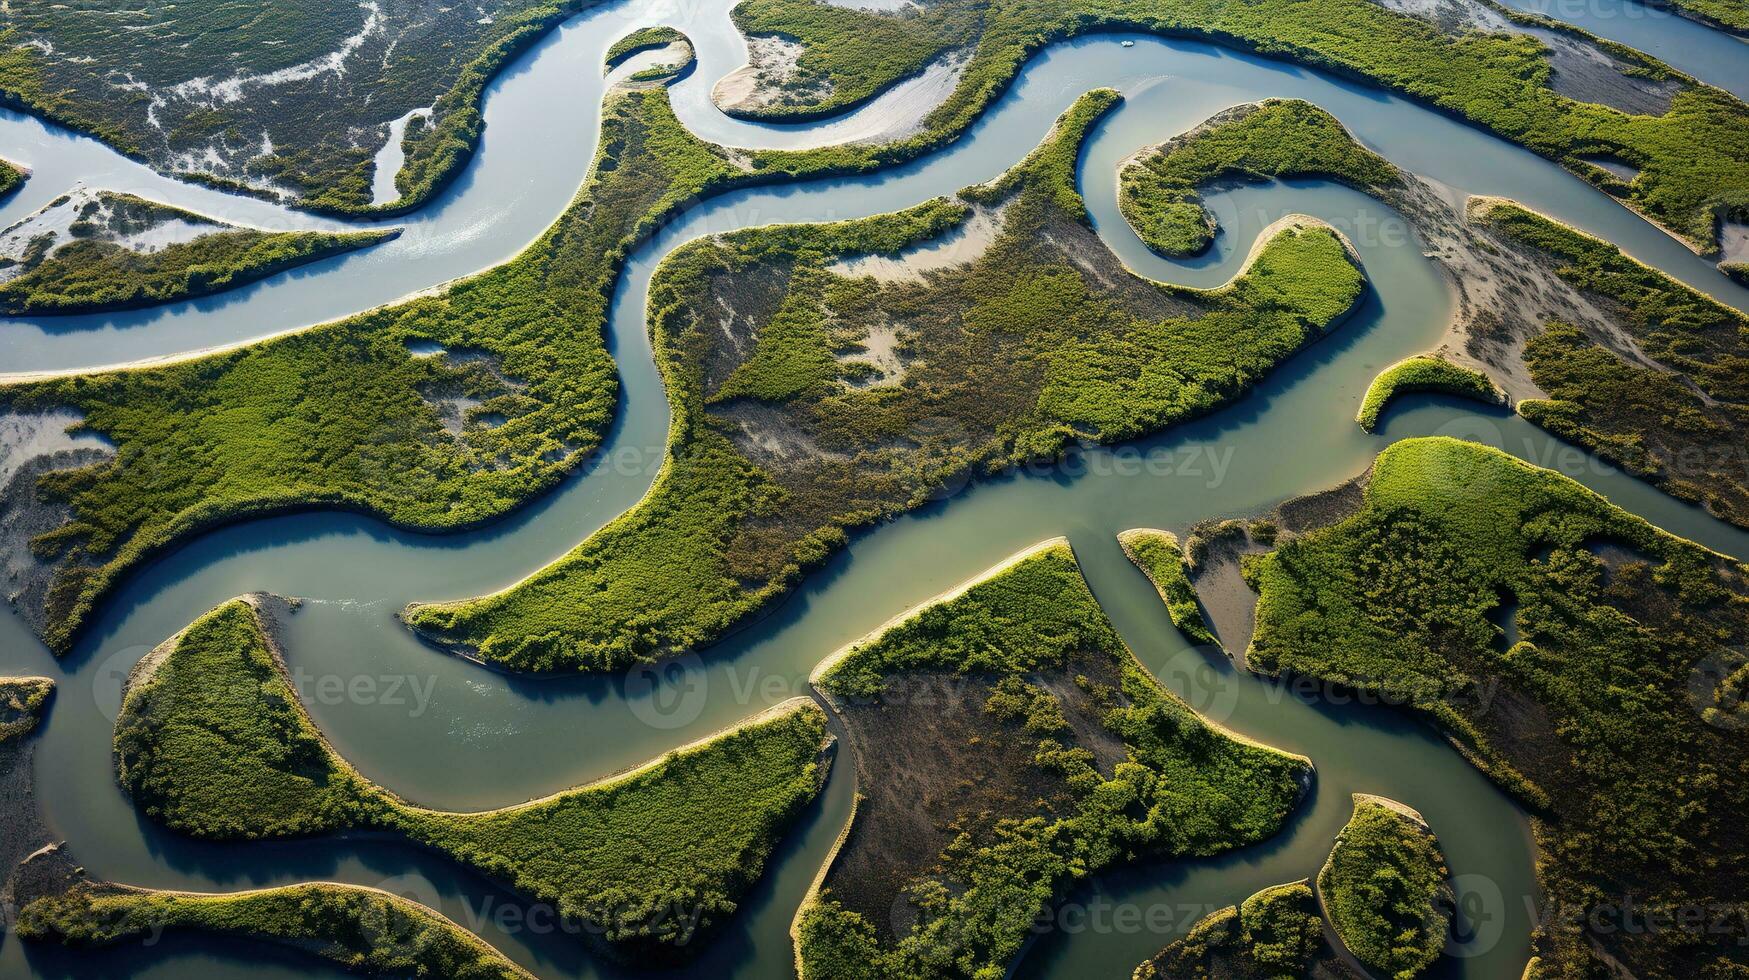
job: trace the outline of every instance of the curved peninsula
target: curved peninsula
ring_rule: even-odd
[[[796,698],[726,731],[617,776],[533,801],[486,812],[456,813],[422,809],[372,783],[338,757],[306,714],[273,637],[274,619],[289,612],[284,600],[252,595],[220,606],[147,655],[131,675],[114,737],[121,783],[144,814],[182,833],[215,840],[261,840],[370,828],[406,838],[508,883],[565,918],[592,923],[605,940],[628,950],[670,954],[731,916],[785,830],[817,793],[829,766],[824,713],[809,699]]]
[[[275,943],[318,956],[360,976],[441,977],[447,980],[534,980],[531,974],[452,921],[419,904],[378,889],[324,882],[229,893],[199,893],[155,890],[105,883],[81,882],[59,895],[37,899],[20,911],[17,926],[20,937],[34,941],[56,940],[72,946],[104,946],[144,939],[154,941],[166,932],[199,932]]]

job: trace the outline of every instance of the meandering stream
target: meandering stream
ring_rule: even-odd
[[[1475,941],[1441,967],[1456,976],[1510,980],[1522,972],[1534,898],[1533,855],[1522,813],[1432,733],[1390,709],[1303,700],[1185,647],[1144,578],[1121,556],[1114,534],[1135,525],[1181,529],[1202,518],[1249,512],[1357,474],[1393,438],[1438,432],[1483,439],[1573,476],[1663,527],[1732,554],[1749,555],[1749,536],[1605,467],[1511,416],[1426,397],[1393,410],[1380,434],[1364,436],[1352,421],[1362,390],[1378,368],[1436,342],[1452,310],[1448,288],[1390,208],[1326,181],[1279,183],[1210,195],[1225,231],[1210,256],[1184,264],[1151,255],[1116,214],[1115,163],[1237,102],[1291,95],[1322,104],[1393,162],[1463,193],[1504,194],[1585,228],[1724,300],[1749,308],[1749,295],[1660,231],[1545,160],[1405,100],[1292,66],[1190,42],[1111,35],[1056,45],[1031,61],[1012,90],[960,141],[917,162],[866,178],[817,181],[720,195],[687,212],[633,254],[615,296],[609,335],[625,394],[601,464],[491,528],[451,537],[404,533],[357,515],[311,514],[254,521],[211,533],[145,567],[108,600],[73,655],[56,662],[14,617],[0,617],[0,672],[49,673],[62,685],[37,748],[39,794],[55,831],[95,876],[147,886],[230,889],[321,878],[384,886],[438,907],[541,975],[618,976],[617,969],[547,921],[521,921],[512,895],[410,847],[374,838],[217,847],[169,835],[137,813],[116,788],[108,742],[122,677],[144,652],[223,599],[253,589],[307,598],[285,633],[289,661],[318,723],[365,774],[420,804],[467,809],[501,805],[583,782],[652,756],[800,692],[815,661],[900,610],[1045,537],[1067,533],[1122,636],[1163,681],[1233,728],[1315,759],[1317,791],[1279,839],[1218,860],[1146,866],[1103,876],[1042,933],[1016,971],[1026,977],[1121,976],[1209,910],[1317,869],[1357,790],[1389,795],[1421,810],[1439,834],[1477,920]],[[1261,227],[1292,210],[1328,219],[1354,239],[1375,289],[1362,312],[1231,409],[1153,439],[1088,452],[1060,466],[983,483],[860,537],[773,614],[704,653],[623,678],[529,679],[495,674],[421,646],[391,618],[406,601],[481,594],[527,575],[636,502],[659,465],[668,414],[642,324],[646,285],[663,255],[695,236],[772,222],[829,220],[891,211],[996,175],[1017,161],[1079,93],[1106,84],[1124,91],[1127,102],[1097,128],[1082,158],[1082,185],[1101,235],[1139,273],[1204,286],[1230,278]],[[390,244],[203,301],[119,316],[0,323],[0,367],[8,371],[86,367],[243,341],[353,312],[488,266],[530,242],[569,202],[593,153],[605,47],[633,27],[673,22],[698,42],[700,68],[674,90],[680,117],[702,137],[736,145],[807,145],[829,126],[753,126],[711,110],[708,87],[745,58],[719,2],[680,18],[635,2],[578,16],[521,59],[489,88],[486,140],[467,172]],[[273,228],[335,224],[160,177],[98,145],[15,115],[0,116],[0,154],[32,164],[38,174],[0,214],[7,224],[82,180]],[[847,816],[853,786],[847,758],[738,916],[683,976],[761,978],[788,974],[793,910]],[[155,948],[73,953],[5,939],[0,974],[231,977],[331,975],[304,959],[206,939],[168,938]]]

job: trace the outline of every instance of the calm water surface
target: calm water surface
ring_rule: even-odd
[[[521,918],[513,895],[414,848],[373,838],[216,847],[172,836],[140,817],[115,786],[108,739],[122,679],[141,654],[203,612],[237,593],[258,589],[307,598],[287,627],[288,659],[313,714],[341,752],[369,776],[420,804],[471,810],[547,794],[639,762],[801,692],[815,661],[904,608],[1047,536],[1068,534],[1101,601],[1143,663],[1196,706],[1240,731],[1315,759],[1317,790],[1280,838],[1218,860],[1143,866],[1100,877],[1045,929],[1016,971],[1026,977],[1122,976],[1206,911],[1317,870],[1356,790],[1389,795],[1422,810],[1440,836],[1474,919],[1474,941],[1441,967],[1454,977],[1516,979],[1528,952],[1533,853],[1523,814],[1430,731],[1390,710],[1299,699],[1186,647],[1114,540],[1118,531],[1143,524],[1180,530],[1205,517],[1247,513],[1357,474],[1390,440],[1436,432],[1483,440],[1567,473],[1664,527],[1735,555],[1749,554],[1745,535],[1563,446],[1512,416],[1436,399],[1409,400],[1371,437],[1352,424],[1362,390],[1379,368],[1435,343],[1452,311],[1448,289],[1388,207],[1326,181],[1275,183],[1210,196],[1225,229],[1209,257],[1173,263],[1147,253],[1116,214],[1114,164],[1234,103],[1278,95],[1320,103],[1398,164],[1467,193],[1507,194],[1620,243],[1636,255],[1740,307],[1749,297],[1667,236],[1542,159],[1399,99],[1275,62],[1190,43],[1108,37],[1058,45],[1031,62],[1019,82],[963,140],[929,158],[870,178],[811,182],[720,196],[687,213],[634,255],[616,293],[609,339],[624,378],[624,402],[603,463],[489,530],[447,537],[396,532],[359,516],[319,514],[254,521],[206,535],[144,569],[112,597],[75,652],[58,663],[12,617],[0,618],[0,670],[52,674],[62,686],[37,749],[40,795],[53,826],[95,876],[156,887],[234,889],[322,878],[380,885],[432,904],[543,976],[617,976],[578,939]],[[701,655],[615,679],[525,679],[488,672],[417,644],[391,617],[406,601],[469,596],[505,586],[551,560],[638,500],[658,465],[668,417],[641,320],[650,273],[671,248],[698,235],[771,222],[832,220],[893,210],[998,174],[1021,158],[1079,93],[1104,84],[1124,90],[1127,102],[1098,128],[1083,155],[1082,186],[1102,235],[1138,273],[1206,287],[1229,279],[1262,226],[1291,211],[1318,215],[1350,233],[1374,287],[1363,309],[1330,338],[1292,360],[1240,405],[1158,438],[1087,453],[1049,471],[987,481],[860,537],[773,614]],[[636,5],[588,14],[563,27],[491,87],[483,149],[461,181],[415,217],[400,242],[204,302],[118,317],[0,324],[0,365],[10,370],[78,367],[247,339],[363,308],[495,262],[530,241],[569,201],[594,150],[602,51],[629,28],[662,21],[690,27],[700,43],[701,69],[676,89],[676,109],[703,137],[743,145],[808,145],[810,127],[748,126],[708,110],[708,85],[745,56],[717,9],[682,18]],[[733,923],[681,976],[787,976],[792,913],[846,818],[853,789],[847,763],[811,809]],[[310,227],[324,222],[161,179],[97,146],[13,115],[0,120],[0,152],[37,165],[39,175],[0,220],[37,208],[71,179],[149,194],[268,225]],[[186,937],[92,955],[4,940],[0,976],[327,976],[304,959]]]

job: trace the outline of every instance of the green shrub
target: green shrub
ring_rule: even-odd
[[[674,43],[689,42],[687,36],[672,27],[658,26],[634,30],[611,45],[604,58],[605,69],[610,70],[638,53],[662,48]]]
[[[1448,873],[1438,841],[1417,815],[1396,804],[1356,794],[1354,813],[1338,837],[1316,883],[1330,922],[1347,950],[1374,974],[1394,980],[1413,980],[1440,958],[1446,941],[1451,905]]]
[[[1385,407],[1397,396],[1413,392],[1438,392],[1471,398],[1490,404],[1500,404],[1505,396],[1488,377],[1477,371],[1455,365],[1437,355],[1422,355],[1404,359],[1379,373],[1369,385],[1356,419],[1364,431],[1373,432]]]
[[[164,931],[192,931],[282,943],[332,961],[348,971],[369,975],[440,977],[455,980],[530,980],[532,976],[480,939],[427,907],[376,889],[333,883],[314,883],[234,893],[210,894],[160,891],[105,884],[81,883],[62,894],[33,901],[21,911],[16,928],[23,938],[35,941],[54,939],[76,947],[113,945],[144,937],[154,941]]]
[[[17,166],[5,160],[0,160],[0,202],[22,187],[28,176],[24,171]]]
[[[673,415],[666,466],[643,501],[561,559],[505,592],[462,602],[412,606],[403,617],[428,637],[514,670],[610,670],[706,644],[791,589],[807,570],[842,546],[850,530],[919,506],[959,481],[1032,459],[1051,459],[1077,443],[1117,441],[1150,433],[1232,402],[1289,355],[1334,329],[1361,295],[1364,280],[1339,235],[1318,223],[1289,224],[1268,240],[1242,275],[1223,288],[1205,291],[1153,283],[1129,273],[1092,232],[1074,182],[1077,153],[1087,130],[1118,98],[1099,90],[1071,106],[1042,146],[1000,180],[896,214],[843,223],[759,228],[690,244],[670,254],[651,282],[652,332]],[[963,222],[973,208],[1000,209],[1003,227],[981,256],[917,282],[854,277],[833,269],[839,257],[894,253]],[[904,369],[893,385],[861,387],[846,358],[880,330],[897,331]]]
[[[365,779],[336,755],[309,719],[263,626],[258,600],[234,600],[209,613],[149,655],[131,680],[116,726],[115,749],[121,783],[146,815],[181,833],[214,840],[260,840],[364,828],[396,833],[495,877],[570,919],[596,923],[609,941],[680,946],[732,914],[785,829],[816,793],[824,777],[825,715],[811,702],[797,698],[759,719],[618,777],[519,805],[477,813],[444,812],[413,806]]]
[[[1735,262],[1720,263],[1719,270],[1739,284],[1749,286],[1749,263]]]

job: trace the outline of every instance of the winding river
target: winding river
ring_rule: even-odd
[[[1099,877],[1041,930],[1015,974],[1028,977],[1122,976],[1206,912],[1317,869],[1357,790],[1388,795],[1424,812],[1444,843],[1470,918],[1470,939],[1440,968],[1455,976],[1509,980],[1522,972],[1534,910],[1533,850],[1523,814],[1428,729],[1391,710],[1308,698],[1248,677],[1182,643],[1148,584],[1123,558],[1114,534],[1134,525],[1181,529],[1202,518],[1247,513],[1357,474],[1392,439],[1437,432],[1479,439],[1567,473],[1665,528],[1734,555],[1749,555],[1749,536],[1563,445],[1514,417],[1432,397],[1407,401],[1370,437],[1351,421],[1362,391],[1378,368],[1436,343],[1452,310],[1449,289],[1388,207],[1327,181],[1289,181],[1210,195],[1225,231],[1208,257],[1182,264],[1149,254],[1116,213],[1115,163],[1235,103],[1279,95],[1318,102],[1395,163],[1462,194],[1504,194],[1617,242],[1631,253],[1741,308],[1749,295],[1662,232],[1545,160],[1405,100],[1303,69],[1194,42],[1108,35],[1051,46],[967,135],[936,154],[877,175],[734,192],[703,201],[634,253],[615,294],[609,340],[623,377],[623,406],[600,464],[491,528],[446,537],[399,532],[357,515],[311,514],[252,521],[206,535],[135,574],[107,603],[73,654],[56,662],[14,617],[0,617],[0,671],[54,675],[61,687],[37,747],[39,795],[55,832],[96,877],[158,887],[234,889],[321,878],[379,885],[434,905],[542,976],[608,977],[620,971],[545,919],[523,920],[513,895],[410,846],[370,837],[240,846],[203,844],[166,833],[139,815],[115,787],[108,739],[123,676],[144,652],[223,599],[253,589],[307,598],[285,633],[289,661],[316,721],[365,774],[420,804],[459,809],[494,807],[593,779],[672,748],[800,692],[816,660],[902,609],[1049,535],[1068,534],[1099,598],[1142,661],[1201,710],[1248,734],[1315,759],[1316,792],[1279,838],[1218,860],[1143,866]],[[421,646],[391,618],[406,601],[478,595],[525,576],[636,502],[658,467],[668,417],[641,316],[651,272],[671,249],[699,235],[772,222],[833,220],[894,210],[996,175],[1017,161],[1079,93],[1107,84],[1127,99],[1094,133],[1082,158],[1081,183],[1100,233],[1138,273],[1203,286],[1230,278],[1260,229],[1287,212],[1313,213],[1347,232],[1359,248],[1374,291],[1359,314],[1231,409],[1156,438],[1088,452],[1057,466],[978,484],[859,537],[773,614],[702,654],[618,678],[525,679],[492,673]],[[704,138],[735,145],[808,146],[868,129],[896,98],[819,125],[766,127],[727,119],[709,106],[709,85],[746,58],[718,0],[676,11],[636,2],[583,14],[553,33],[488,88],[486,139],[468,171],[388,244],[203,301],[121,315],[0,324],[0,365],[13,372],[89,367],[255,339],[374,306],[501,261],[538,235],[570,201],[594,152],[605,47],[633,27],[669,22],[697,41],[700,68],[673,90],[680,118]],[[37,175],[0,213],[7,224],[79,182],[138,193],[261,227],[325,227],[334,223],[163,178],[95,143],[14,114],[1,114],[0,154],[31,164]],[[679,976],[758,978],[788,975],[790,917],[848,814],[853,787],[847,758],[735,919]],[[5,939],[0,976],[337,976],[290,954],[197,938],[167,938],[153,947],[77,953]],[[1749,88],[1749,59],[1678,66],[1727,88]],[[1694,24],[1660,16],[1634,25],[1675,45]]]

